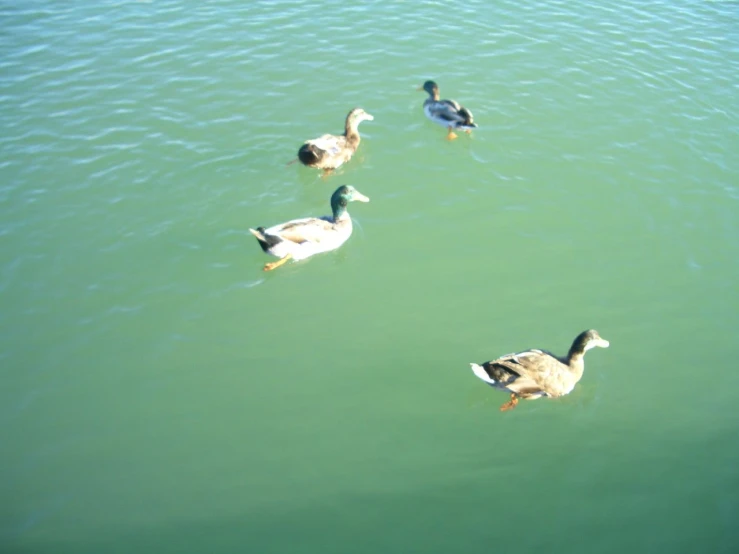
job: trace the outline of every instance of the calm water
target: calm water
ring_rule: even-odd
[[[0,551],[25,553],[240,552],[360,553],[407,552],[736,552],[739,546],[739,444],[737,311],[739,307],[739,3],[726,1],[452,2],[193,2],[156,0],[149,2],[3,2],[0,41],[0,231],[1,249]],[[507,397],[477,381],[467,364],[534,346],[565,353],[576,333],[592,326],[611,342],[611,348],[588,353],[585,376],[571,396],[523,403],[510,414],[497,411]],[[351,183],[373,201],[351,205],[355,234],[341,250],[263,274],[267,260],[247,228],[328,212],[328,196],[341,183]],[[342,129],[344,115],[357,105],[376,116],[361,126],[363,141],[355,158],[327,180],[299,165],[286,166],[303,140]],[[481,129],[450,144],[441,129],[424,119],[417,87],[429,77],[472,110]]]

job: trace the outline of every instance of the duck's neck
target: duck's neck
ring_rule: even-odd
[[[331,204],[334,222],[336,222],[347,219],[350,219],[347,209],[347,201],[340,197],[340,198],[333,200]]]
[[[584,369],[584,352],[578,349],[571,349],[568,355],[567,362],[568,360],[568,365],[572,373],[576,376],[577,380],[578,380],[582,377]]]
[[[429,100],[435,101],[436,102],[440,101],[440,94],[438,90],[432,91],[434,92],[429,93]]]
[[[345,135],[349,141],[354,143],[359,144],[360,140],[360,136],[358,130],[359,121],[350,118],[349,117],[345,123]]]

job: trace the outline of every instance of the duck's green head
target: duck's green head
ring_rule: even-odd
[[[437,84],[434,81],[428,80],[418,89],[425,91],[433,97],[437,97],[439,93],[439,89]]]
[[[584,331],[576,337],[571,348],[571,353],[583,353],[592,348],[597,347],[605,348],[609,347],[609,342],[601,337],[597,331],[592,329],[590,330]]]
[[[351,185],[342,185],[334,192],[331,198],[331,207],[334,215],[334,219],[338,219],[345,214],[347,204],[352,201],[369,202],[369,198],[365,196],[358,191]]]

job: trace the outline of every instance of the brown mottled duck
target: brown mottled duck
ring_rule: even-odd
[[[535,349],[507,355],[480,365],[474,363],[470,364],[473,371],[477,377],[494,387],[511,393],[511,399],[500,407],[502,411],[514,408],[520,399],[535,399],[543,396],[552,397],[559,397],[570,393],[582,377],[584,369],[584,353],[594,347],[608,348],[609,343],[594,330],[588,330],[579,334],[575,339],[566,357],[559,357],[547,351]]]
[[[367,120],[374,120],[373,116],[366,112],[361,108],[354,108],[346,117],[344,134],[338,135],[326,134],[318,138],[306,141],[300,148],[298,152],[298,160],[306,166],[322,169],[327,172],[337,168],[350,160],[361,142],[358,127],[361,122]]]

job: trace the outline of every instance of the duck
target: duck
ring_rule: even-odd
[[[271,271],[291,260],[298,261],[320,253],[337,249],[351,236],[353,228],[351,218],[347,210],[347,204],[352,201],[369,202],[369,198],[349,185],[342,185],[335,190],[330,199],[332,215],[328,216],[296,219],[267,228],[261,227],[249,230],[255,237],[264,252],[279,258],[276,262],[267,263],[264,267],[264,271]]]
[[[298,151],[298,160],[306,166],[322,169],[327,173],[339,167],[350,160],[357,149],[361,141],[358,129],[359,124],[363,121],[373,121],[374,117],[361,108],[354,108],[348,114],[345,121],[345,130],[343,134],[339,135],[326,134],[322,136],[305,142]]]
[[[591,329],[582,332],[574,340],[566,357],[559,357],[547,351],[536,349],[506,355],[479,365],[475,363],[469,364],[476,376],[493,387],[510,392],[510,400],[501,406],[500,411],[512,410],[517,404],[519,399],[534,399],[542,397],[561,397],[571,392],[582,377],[584,369],[584,353],[595,347],[607,348],[610,343],[601,337],[596,330]]]
[[[439,87],[434,81],[428,80],[417,90],[425,90],[429,95],[423,105],[425,115],[433,122],[446,127],[448,132],[446,138],[453,141],[458,136],[452,131],[455,129],[462,129],[470,134],[472,128],[476,128],[477,124],[474,123],[472,114],[469,110],[453,100],[440,100]]]

